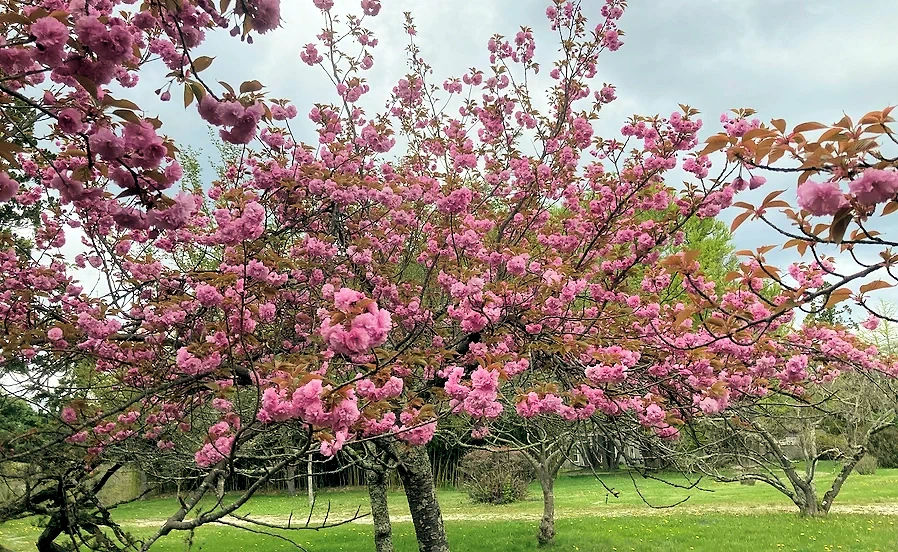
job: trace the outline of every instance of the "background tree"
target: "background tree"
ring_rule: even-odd
[[[896,396],[890,378],[877,374],[845,373],[832,380],[820,382],[800,395],[778,394],[755,401],[731,405],[727,412],[697,420],[684,441],[685,448],[680,455],[671,455],[682,468],[699,471],[723,482],[762,481],[791,499],[803,516],[827,515],[847,479],[870,450],[871,443],[880,432],[894,425],[896,418]],[[818,465],[821,460],[836,460],[836,472],[832,480],[826,479],[823,494],[818,491],[820,480]],[[787,444],[789,439],[797,440],[797,453]],[[820,434],[838,437],[823,440]]]

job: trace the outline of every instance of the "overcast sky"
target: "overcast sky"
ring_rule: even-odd
[[[898,5],[895,0],[632,0],[619,25],[625,33],[623,49],[602,56],[598,79],[616,85],[619,99],[606,109],[598,126],[602,136],[614,136],[626,118],[634,113],[669,115],[681,102],[701,110],[707,133],[719,131],[719,115],[730,108],[754,107],[763,121],[783,117],[793,125],[810,119],[830,124],[841,118],[843,111],[856,119],[865,113],[898,103]],[[544,15],[547,0],[384,0],[379,16],[367,20],[381,44],[375,49],[375,68],[368,75],[372,91],[365,99],[369,114],[382,107],[391,88],[406,71],[404,49],[408,40],[402,30],[404,10],[414,13],[418,30],[416,42],[434,69],[433,81],[440,84],[446,77],[461,76],[470,66],[487,67],[486,42],[495,31],[511,37],[522,24],[533,28],[537,36],[537,59],[548,65],[557,50]],[[320,69],[307,67],[298,57],[304,43],[314,42],[323,17],[310,0],[283,0],[283,28],[256,39],[255,45],[240,44],[225,33],[214,33],[199,52],[218,58],[202,76],[235,83],[256,78],[266,85],[271,97],[291,98],[301,112],[294,127],[306,141],[316,141],[305,115],[314,102],[333,102],[335,94]],[[181,146],[192,145],[210,151],[206,130],[192,108],[185,114],[176,90],[172,102],[162,105],[151,92],[163,80],[160,67],[142,77],[140,105],[163,116],[163,130]],[[734,236],[738,247],[752,249],[777,240],[771,231],[749,223]],[[789,199],[794,199],[795,177],[783,177],[740,199],[752,201],[775,189],[788,188]],[[332,14],[359,13],[359,0],[337,0]],[[784,265],[795,255],[794,250],[772,256],[777,264]],[[603,4],[598,0],[585,0],[593,13]],[[730,220],[738,211],[730,210],[723,217]]]

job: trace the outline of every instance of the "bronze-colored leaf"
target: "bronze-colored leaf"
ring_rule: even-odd
[[[219,81],[219,85],[220,83],[231,95],[236,96],[236,93],[234,89],[231,85],[226,82],[222,81]]]
[[[184,108],[188,107],[194,100],[194,96],[192,88],[188,85],[184,85]]]
[[[819,139],[820,142],[835,140],[838,135],[843,132],[843,129],[835,128],[831,128],[822,134]]]
[[[213,57],[205,56],[201,56],[193,60],[192,67],[195,73],[198,73],[208,68],[212,63],[214,59]]]
[[[885,126],[879,123],[875,123],[870,125],[862,131],[865,133],[869,133],[882,134],[888,132]]]
[[[10,166],[16,167],[20,166],[17,159],[13,152],[7,149],[0,149],[0,157],[1,157],[8,162]]]
[[[187,85],[192,89],[194,95],[197,100],[201,100],[205,96],[206,90],[200,83],[192,82]]]
[[[704,320],[704,324],[718,330],[725,330],[727,326],[726,322],[720,318],[714,317],[709,317]]]
[[[765,137],[771,134],[771,131],[764,128],[759,128],[750,130],[744,134],[742,138],[747,141],[753,140],[757,138]]]
[[[894,285],[882,280],[878,280],[862,285],[859,289],[862,294],[872,291],[894,287]]]
[[[735,232],[736,229],[749,217],[753,213],[750,211],[746,211],[736,217],[731,225],[731,232]]]
[[[807,170],[809,171],[803,171],[801,175],[799,176],[798,183],[800,185],[806,182],[812,175],[817,174],[817,171]]]
[[[75,75],[74,77],[79,84],[96,100],[98,93],[98,88],[96,83],[90,79],[79,75]]]
[[[701,253],[701,251],[697,249],[692,249],[685,252],[683,256],[684,258],[684,264],[688,265],[692,263],[697,260]]]
[[[32,23],[30,19],[22,14],[17,12],[7,12],[0,15],[0,23],[13,23],[25,25]]]
[[[140,110],[139,106],[133,102],[126,99],[114,99],[108,94],[104,96],[103,103],[110,106],[136,111]]]
[[[0,150],[11,152],[18,152],[23,151],[23,147],[19,144],[12,142],[0,142]]]
[[[240,93],[246,93],[255,92],[260,90],[264,87],[260,82],[256,80],[248,81],[242,83],[239,89]]]
[[[777,148],[772,150],[768,157],[768,164],[772,164],[782,158],[784,154],[784,150],[780,148]]]
[[[138,195],[142,192],[138,187],[133,187],[131,188],[127,188],[117,195],[115,199],[120,199]]]
[[[768,207],[768,203],[772,201],[785,192],[785,190],[775,190],[768,194],[763,201],[760,206],[761,209]]]
[[[883,216],[888,215],[898,210],[898,201],[893,199],[886,204],[883,208],[882,214]]]
[[[834,243],[841,243],[849,224],[852,219],[852,213],[853,211],[851,207],[842,207],[836,214],[830,227],[829,239]]]
[[[112,113],[120,118],[129,122],[136,123],[140,123],[140,118],[132,111],[124,109],[115,109]]]
[[[866,114],[859,120],[859,124],[869,124],[881,122],[880,121],[882,117],[882,112],[878,111],[874,111]]]
[[[852,293],[850,289],[846,288],[839,288],[830,293],[824,308],[830,308],[843,301],[851,297]]]
[[[91,176],[91,170],[87,165],[83,165],[77,169],[72,172],[71,177],[74,180],[81,182],[86,182],[90,180]]]
[[[850,129],[852,126],[852,122],[851,118],[846,115],[844,115],[842,119],[837,123],[834,126],[845,129]]]
[[[827,126],[817,122],[807,122],[797,125],[792,131],[796,133],[823,129]]]

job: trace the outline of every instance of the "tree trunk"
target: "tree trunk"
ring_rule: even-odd
[[[394,552],[392,539],[391,524],[388,508],[387,495],[387,471],[378,472],[373,470],[366,470],[365,474],[371,507],[374,529],[375,552]]]
[[[796,496],[799,500],[797,501],[801,516],[812,517],[823,514],[824,516],[826,512],[820,510],[817,498],[817,494],[813,485],[805,484],[796,489]]]
[[[216,484],[216,496],[220,501],[224,497],[225,491],[225,482],[226,482],[224,474],[220,474],[218,478]]]
[[[288,495],[293,498],[296,494],[296,483],[295,479],[296,475],[296,470],[295,465],[289,464],[286,469],[286,480]]]
[[[807,500],[807,497],[799,507],[800,509],[800,515],[803,517],[815,517],[824,513],[817,509],[817,504],[815,500]]]
[[[314,488],[313,469],[312,454],[310,453],[307,460],[307,478],[308,500],[310,508],[314,503]]]
[[[659,469],[663,467],[662,460],[651,446],[641,446],[641,453],[644,467],[647,469]]]
[[[406,493],[408,503],[415,530],[420,552],[448,552],[449,548],[439,504],[436,495],[431,465],[425,447],[415,446],[398,454],[400,461],[398,472]]]
[[[857,464],[863,457],[865,449],[861,448],[859,452],[844,461],[842,468],[834,480],[829,490],[824,495],[820,509],[822,514],[828,514],[835,499],[839,493],[845,481],[850,475]]]
[[[61,519],[59,514],[53,514],[50,518],[44,530],[39,537],[36,543],[36,549],[40,552],[65,552],[65,548],[55,542],[56,538],[63,533],[63,528],[65,525],[65,520]]]
[[[140,499],[142,500],[146,498],[146,495],[149,488],[148,477],[146,472],[140,469],[139,474],[139,489]]]
[[[544,510],[537,536],[540,546],[548,545],[553,542],[555,535],[555,527],[554,512],[555,508],[554,497],[554,478],[549,472],[541,468],[538,472],[538,478],[543,492]]]
[[[600,437],[601,457],[601,470],[608,472],[612,470],[616,454],[613,441],[608,437],[604,435]]]

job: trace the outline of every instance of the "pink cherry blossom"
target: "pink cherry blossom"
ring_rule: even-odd
[[[374,347],[382,345],[386,340],[392,325],[392,321],[390,313],[380,308],[372,301],[365,307],[365,311],[351,317],[339,324],[334,324],[331,316],[327,316],[323,319],[319,330],[323,339],[334,352],[341,354],[355,355],[364,353]],[[334,306],[339,310],[346,312],[357,302],[365,299],[364,294],[348,288],[344,288],[334,293]]]
[[[859,203],[866,205],[875,205],[893,199],[898,193],[898,171],[892,170],[866,169],[859,177],[849,183],[849,189]]]
[[[35,41],[39,48],[44,51],[61,50],[65,43],[69,37],[69,31],[67,27],[55,17],[46,16],[39,19],[32,24],[30,28],[31,34],[35,37]]]
[[[64,422],[68,424],[74,424],[77,420],[77,414],[73,408],[67,406],[62,409],[61,414],[61,418]]]
[[[84,128],[84,124],[82,120],[82,116],[80,111],[72,108],[68,108],[61,111],[58,116],[57,121],[61,130],[66,133],[73,134],[81,132]]]
[[[871,314],[865,321],[861,323],[862,327],[868,330],[872,331],[876,330],[879,326],[881,321],[879,317]]]
[[[17,195],[19,190],[19,183],[11,178],[6,172],[0,172],[0,202],[5,202],[9,201]]]
[[[752,175],[750,179],[749,185],[749,189],[753,190],[758,188],[762,186],[766,183],[766,178],[760,175]]]
[[[365,15],[373,17],[377,15],[381,8],[381,2],[378,0],[361,0],[361,6],[362,10]]]
[[[820,216],[825,215],[833,215],[843,208],[848,206],[848,201],[838,184],[834,182],[822,182],[818,183],[810,180],[800,186],[798,190],[798,202],[800,207],[814,215]]]
[[[235,436],[223,436],[218,438],[213,442],[207,443],[199,450],[195,453],[195,461],[198,466],[204,468],[213,466],[230,455],[233,447]]]

